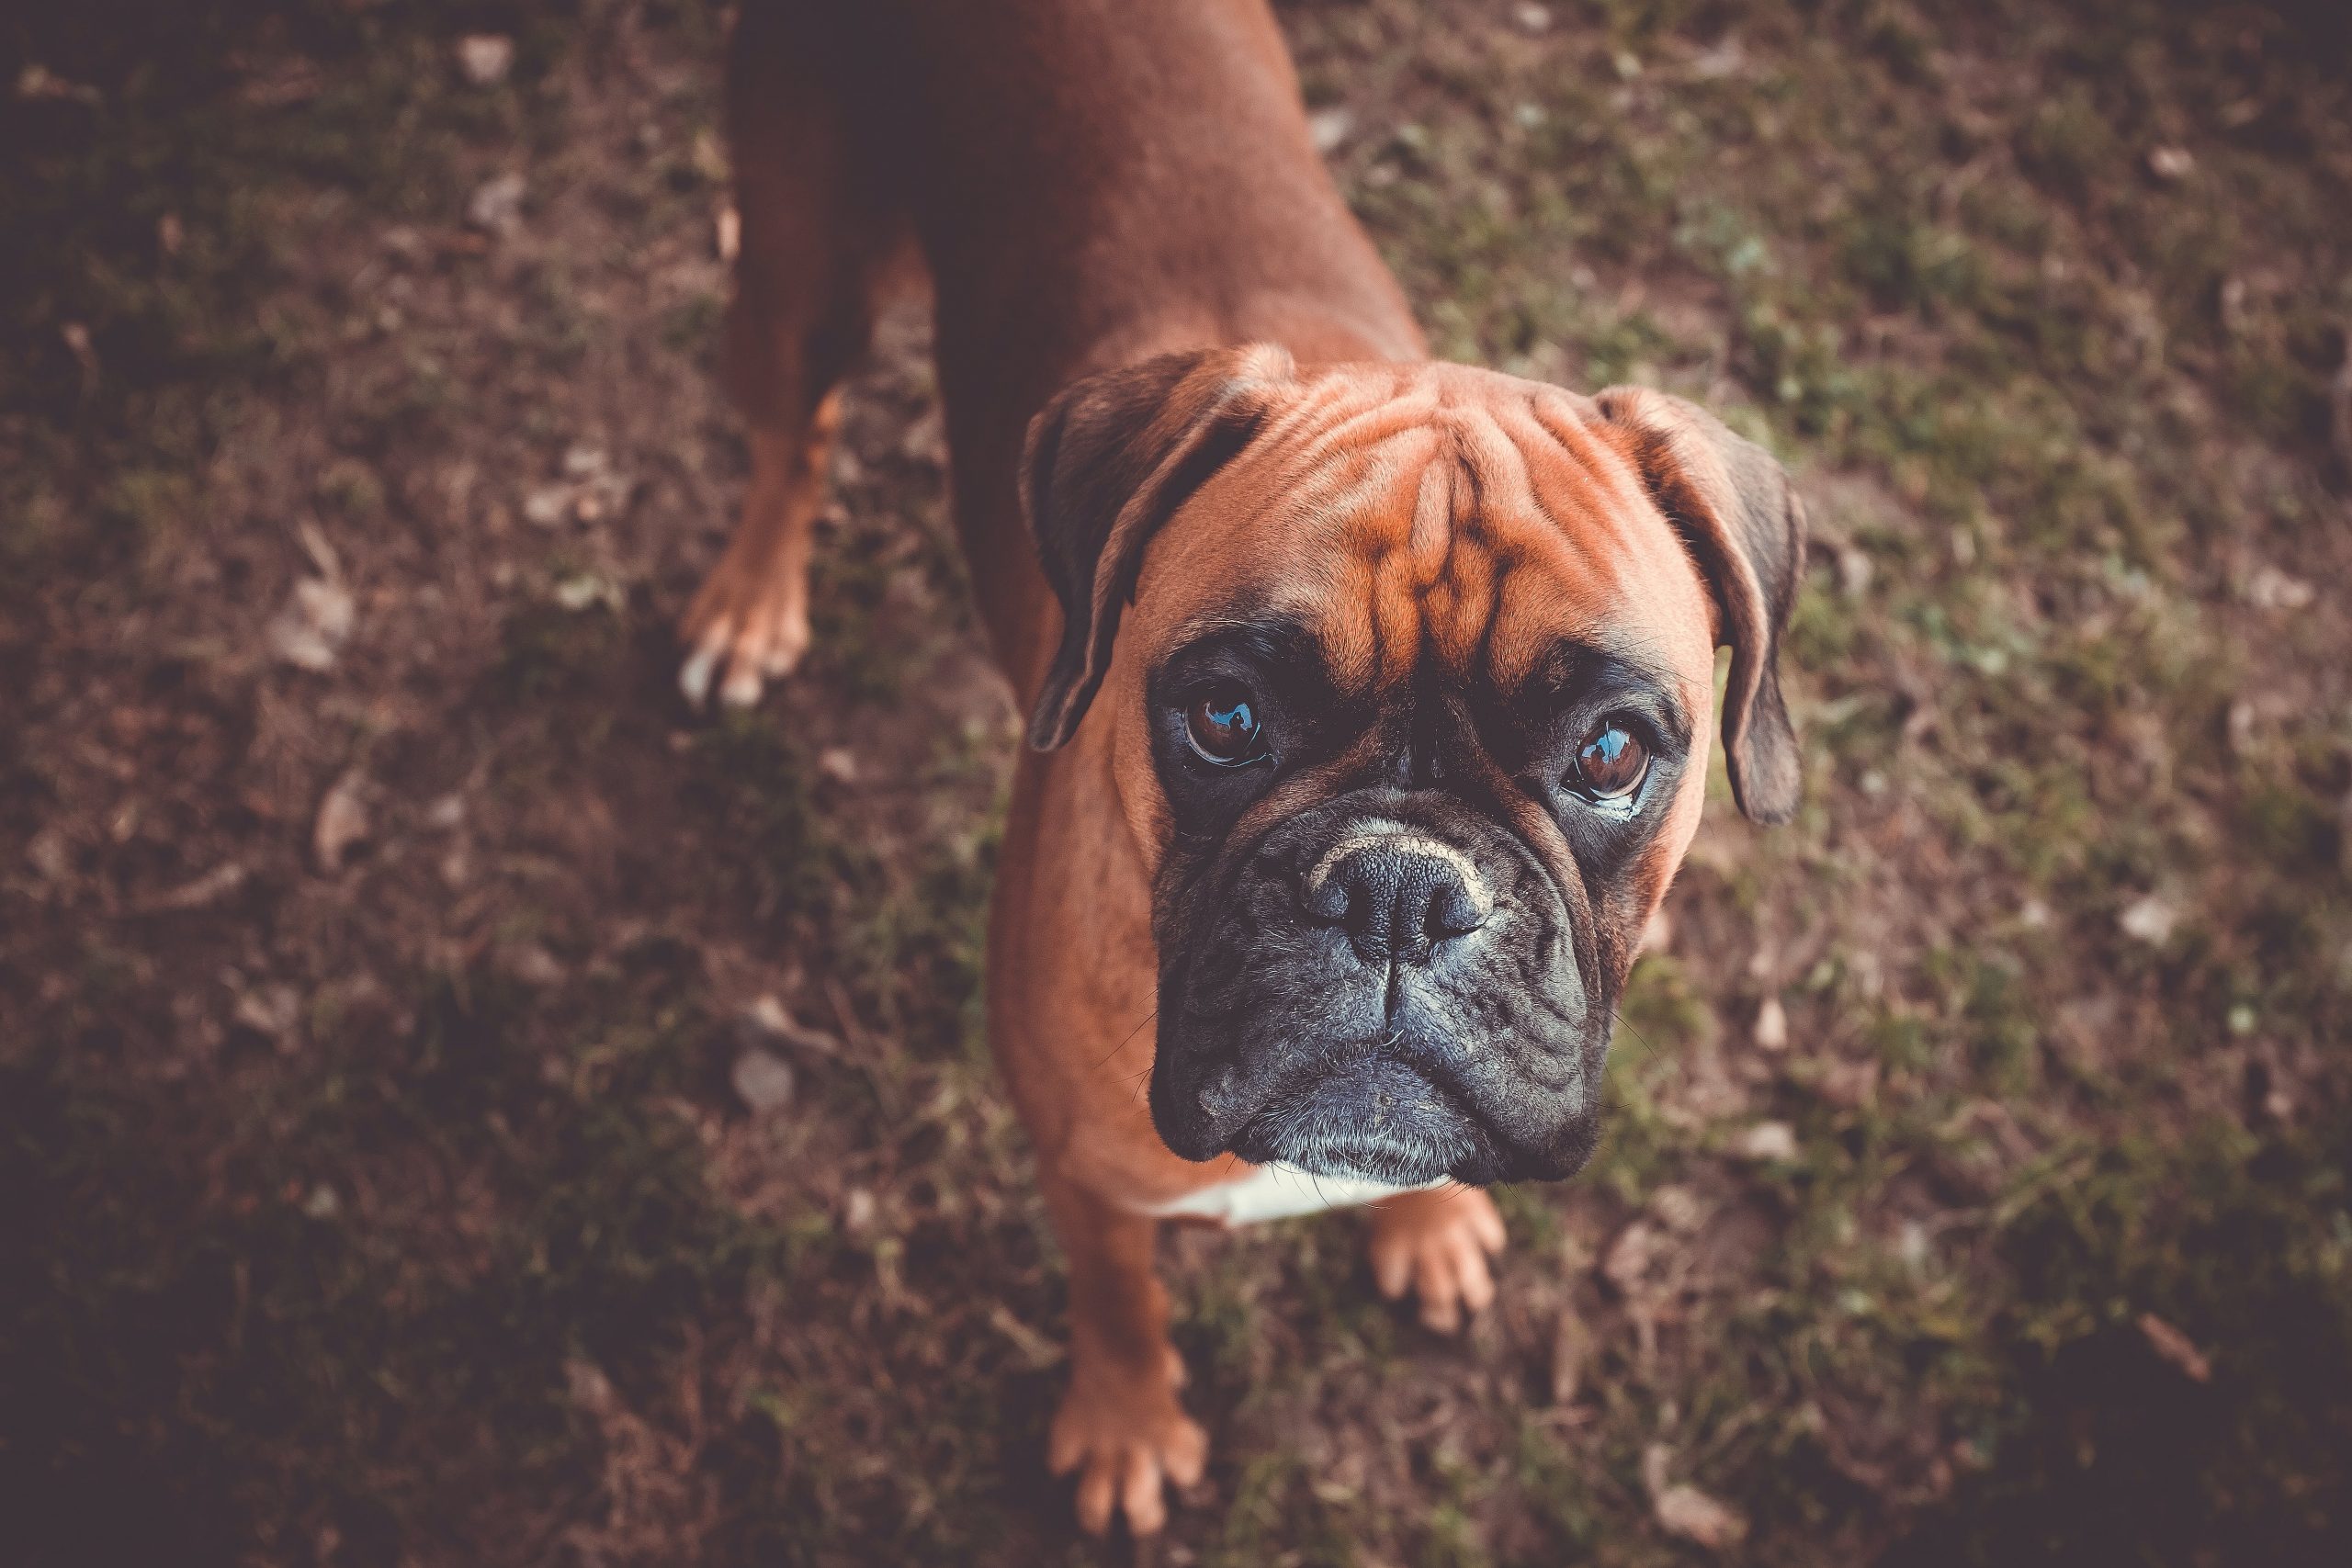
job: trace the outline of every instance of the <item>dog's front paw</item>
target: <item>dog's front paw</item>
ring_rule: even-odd
[[[764,682],[789,675],[810,644],[807,567],[773,559],[776,552],[739,537],[711,571],[684,618],[682,632],[690,653],[680,673],[681,689],[692,705],[701,708],[716,685],[721,702],[732,706],[751,706],[759,700]]]
[[[1185,1415],[1174,1392],[1182,1380],[1181,1365],[1170,1349],[1163,1372],[1136,1375],[1080,1363],[1051,1427],[1048,1466],[1056,1476],[1079,1472],[1075,1510],[1081,1528],[1095,1535],[1107,1533],[1115,1512],[1124,1513],[1130,1531],[1138,1537],[1158,1533],[1167,1521],[1163,1483],[1187,1487],[1197,1483],[1204,1472],[1208,1440],[1203,1428]]]
[[[1487,1257],[1501,1250],[1507,1236],[1501,1217],[1489,1195],[1475,1188],[1450,1186],[1386,1199],[1373,1209],[1369,1249],[1375,1280],[1384,1295],[1397,1299],[1410,1285],[1419,1294],[1421,1322],[1433,1330],[1452,1335],[1461,1327],[1464,1310],[1475,1313],[1492,1303],[1496,1292]]]

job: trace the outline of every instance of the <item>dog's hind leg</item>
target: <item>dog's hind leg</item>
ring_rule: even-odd
[[[727,333],[729,383],[750,424],[751,479],[735,534],[687,610],[682,628],[688,653],[680,679],[688,700],[699,706],[714,689],[731,705],[756,703],[765,682],[789,674],[809,645],[808,573],[815,523],[823,504],[830,448],[839,423],[839,382],[868,347],[876,312],[892,288],[920,282],[910,235],[879,150],[836,92],[842,73],[830,68],[847,46],[824,6],[748,6],[729,44],[729,122],[741,240]]]

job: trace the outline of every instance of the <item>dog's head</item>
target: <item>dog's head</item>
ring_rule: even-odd
[[[1159,357],[1070,386],[1032,424],[1023,494],[1066,625],[1031,724],[1034,745],[1102,744],[1151,881],[1160,984],[1150,1110],[1166,1145],[1193,1160],[1223,1154],[1401,1183],[1565,1177],[1590,1155],[1615,1000],[1640,939],[1695,830],[1703,797],[1716,646],[1733,649],[1721,726],[1734,792],[1749,817],[1778,822],[1794,809],[1801,770],[1774,664],[1803,553],[1803,515],[1779,466],[1690,403],[1641,388],[1583,397],[1492,372],[1443,365],[1296,367],[1281,350],[1260,347]]]

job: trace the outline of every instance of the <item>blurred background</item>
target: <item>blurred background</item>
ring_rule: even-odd
[[[724,289],[718,7],[693,0],[84,0],[0,20],[0,1558],[17,1565],[1099,1562],[1041,1464],[1064,1334],[1058,1260],[978,1027],[978,932],[1015,719],[979,649],[943,509],[943,445],[919,318],[894,321],[856,390],[820,554],[814,658],[761,712],[699,723],[675,699],[673,623],[727,526],[745,461],[713,376]],[[1214,1464],[1157,1557],[1198,1564],[2352,1562],[2352,65],[2343,6],[2064,0],[1287,0],[1316,135],[1444,354],[1580,386],[1649,381],[1705,400],[1789,460],[1816,535],[1790,650],[1809,799],[1792,829],[1752,831],[1722,790],[1623,1008],[1607,1145],[1577,1183],[1510,1191],[1503,1303],[1461,1343],[1436,1341],[1374,1293],[1346,1216],[1170,1239],[1179,1329]]]

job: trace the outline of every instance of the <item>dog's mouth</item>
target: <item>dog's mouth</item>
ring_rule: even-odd
[[[1278,1088],[1232,1137],[1231,1151],[1256,1164],[1286,1163],[1313,1176],[1369,1180],[1402,1187],[1425,1185],[1449,1177],[1473,1182],[1495,1179],[1501,1172],[1493,1137],[1458,1095],[1406,1062],[1375,1055],[1340,1072],[1322,1071]]]

